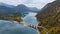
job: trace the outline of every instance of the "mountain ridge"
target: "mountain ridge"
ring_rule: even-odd
[[[60,34],[59,30],[60,32],[60,0],[57,0],[51,3],[48,3],[47,5],[43,7],[41,11],[37,13],[39,14],[36,15],[38,22],[39,20],[39,24],[37,25],[42,26],[43,26],[47,28],[49,30],[49,34]],[[53,32],[52,33],[52,31],[53,31]]]

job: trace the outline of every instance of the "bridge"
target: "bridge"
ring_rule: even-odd
[[[46,33],[47,34],[48,34],[48,29],[47,29],[44,27],[36,25],[29,23],[23,21],[19,23],[22,24],[25,26],[27,26],[35,29],[39,32],[37,33],[40,34],[40,32],[38,28],[38,27],[44,29]]]

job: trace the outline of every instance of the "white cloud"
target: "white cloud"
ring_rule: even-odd
[[[55,0],[27,0],[23,3],[30,4],[35,4],[44,3],[48,3],[53,1]]]
[[[0,0],[0,2],[2,2],[13,5],[24,4],[30,7],[34,7],[41,8],[47,4],[48,3],[53,1],[55,0]]]
[[[25,1],[26,0],[0,0],[0,2],[1,2],[13,5],[23,4]]]
[[[51,2],[55,0],[26,0],[28,1],[24,2],[27,6],[32,7],[30,6],[34,7],[41,8],[46,5],[46,4]]]

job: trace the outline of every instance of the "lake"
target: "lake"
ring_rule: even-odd
[[[3,20],[0,20],[0,34],[38,34],[37,30],[26,26],[21,25],[23,24],[18,24],[18,22],[15,23],[15,22]]]

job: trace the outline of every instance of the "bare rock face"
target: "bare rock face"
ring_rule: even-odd
[[[38,25],[43,25],[43,26],[47,25],[51,26],[55,26],[60,24],[60,0],[57,0],[51,3],[49,3],[45,6],[44,6],[40,12],[38,12],[37,16],[36,14],[37,20],[41,23]]]

